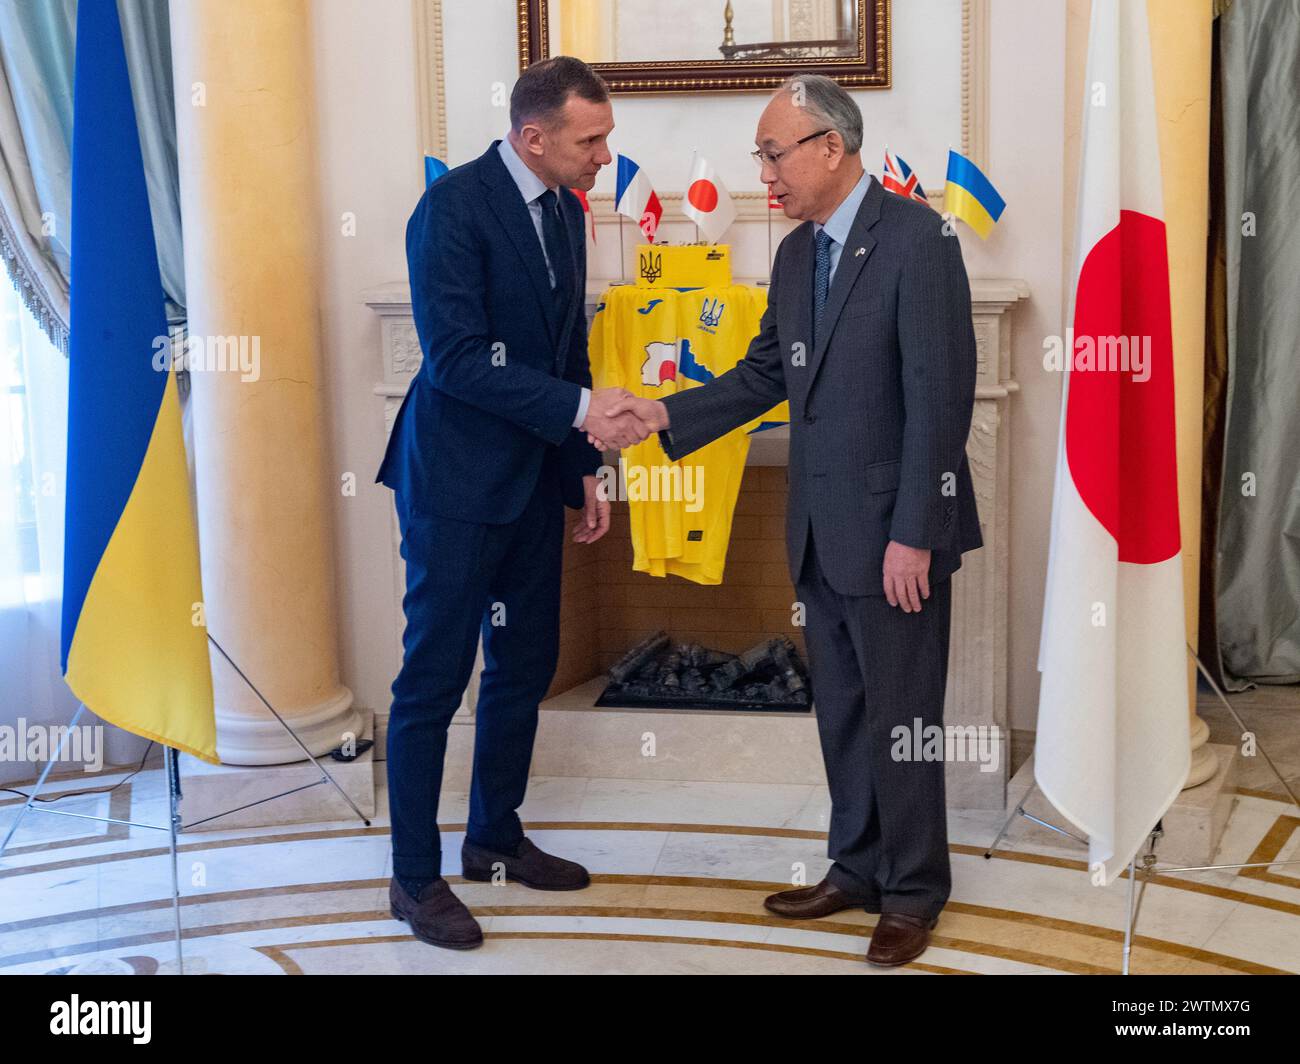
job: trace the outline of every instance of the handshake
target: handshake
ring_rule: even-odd
[[[659,401],[637,397],[624,388],[610,387],[592,391],[585,419],[579,429],[587,433],[588,441],[601,450],[626,448],[643,441],[653,433],[669,427],[669,418],[666,407]]]

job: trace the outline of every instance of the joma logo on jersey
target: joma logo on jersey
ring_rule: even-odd
[[[704,300],[699,319],[702,330],[712,333],[718,326],[726,305],[722,303],[718,298]]]

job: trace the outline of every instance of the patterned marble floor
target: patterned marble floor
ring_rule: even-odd
[[[529,835],[543,848],[582,862],[594,873],[590,889],[560,894],[465,882],[456,875],[467,795],[448,793],[443,806],[445,874],[485,927],[485,946],[469,953],[440,950],[417,942],[388,912],[389,841],[386,815],[368,829],[356,821],[182,834],[180,870],[188,973],[840,973],[844,974],[1115,973],[1120,964],[1127,881],[1103,889],[1090,886],[1082,850],[1026,845],[1014,831],[992,861],[981,856],[1002,820],[997,813],[954,813],[949,817],[954,889],[925,956],[904,968],[881,972],[863,962],[874,916],[852,911],[814,922],[778,920],[761,907],[763,895],[786,886],[801,865],[812,883],[824,874],[828,797],[823,787],[535,777],[523,813]],[[98,969],[154,973],[174,970],[169,864],[164,833],[37,814],[29,816],[0,864],[0,972],[8,974]],[[1300,973],[1300,864],[1269,871],[1196,873],[1165,877],[1146,890],[1133,957],[1134,973]],[[1262,789],[1242,794],[1218,858],[1233,862],[1300,855],[1300,810]],[[150,769],[108,794],[68,800],[62,808],[163,824],[166,797],[162,772]],[[59,782],[55,791],[106,786],[124,776],[120,772]],[[0,836],[22,799],[0,797]],[[377,806],[387,813],[386,787]]]

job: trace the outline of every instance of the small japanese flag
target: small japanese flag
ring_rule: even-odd
[[[682,205],[683,213],[697,224],[705,240],[712,244],[718,242],[736,216],[735,205],[727,189],[706,159],[696,155]]]

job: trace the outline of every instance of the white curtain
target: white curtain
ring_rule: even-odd
[[[0,725],[15,725],[20,717],[30,724],[67,725],[79,705],[61,677],[60,650],[67,419],[68,360],[52,345],[11,285],[0,278]],[[140,760],[145,741],[105,724],[102,749],[106,763],[122,764]],[[44,764],[21,761],[0,761],[0,783],[37,777]],[[104,722],[87,712],[78,724],[95,725]],[[54,767],[56,775],[78,766],[72,762]]]
[[[67,723],[78,705],[62,680],[59,660],[65,451],[68,361],[44,335],[12,286],[0,281],[0,724],[15,724],[21,717],[32,723]],[[0,764],[0,780],[30,779],[43,767],[20,761]]]

